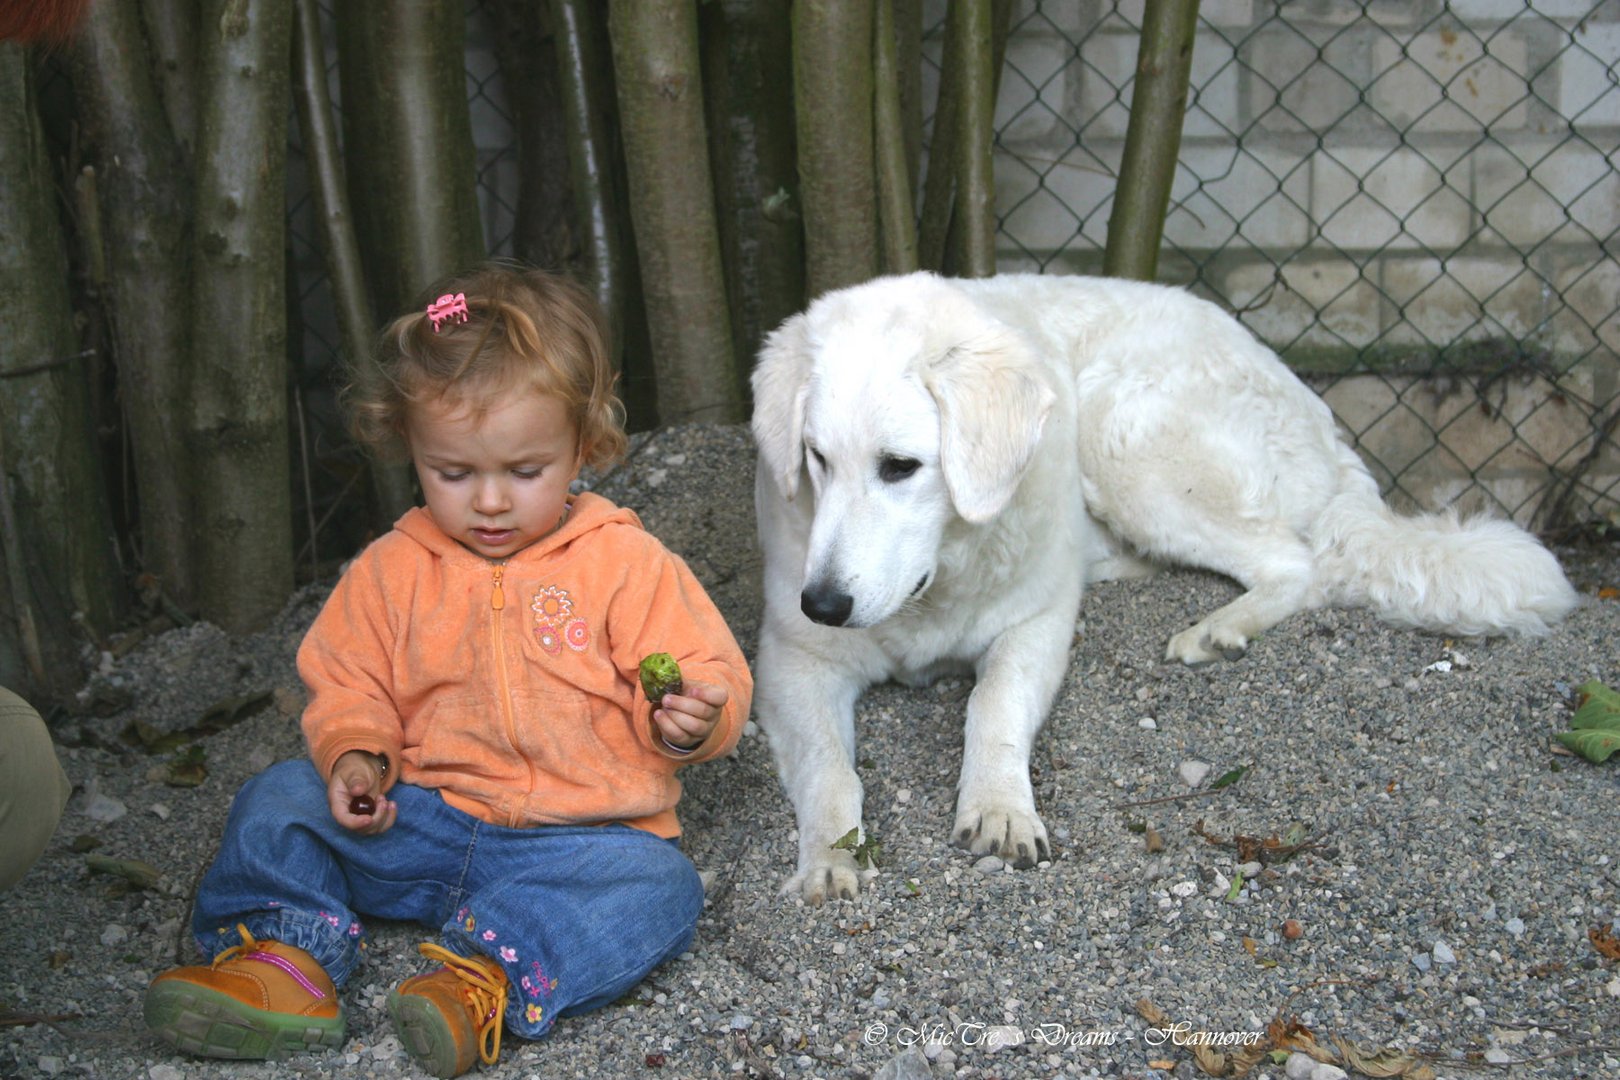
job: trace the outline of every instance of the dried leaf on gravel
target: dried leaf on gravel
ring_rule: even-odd
[[[1316,845],[1318,840],[1309,838],[1306,828],[1298,822],[1291,823],[1280,837],[1275,834],[1264,838],[1234,833],[1229,839],[1208,831],[1201,818],[1192,827],[1192,831],[1213,846],[1234,848],[1239,863],[1259,862],[1265,865],[1285,861],[1301,851]]]
[[[1602,955],[1611,960],[1620,960],[1620,937],[1616,936],[1608,926],[1593,926],[1588,931],[1588,937],[1594,948]]]
[[[1295,1018],[1285,1018],[1279,1014],[1255,1043],[1225,1055],[1201,1043],[1175,1044],[1191,1053],[1198,1067],[1207,1075],[1214,1077],[1242,1077],[1261,1061],[1274,1061],[1278,1051],[1303,1054],[1317,1061],[1358,1072],[1368,1077],[1413,1080],[1435,1080],[1436,1075],[1431,1067],[1415,1056],[1390,1048],[1369,1049],[1352,1044],[1336,1036],[1330,1037],[1334,1047],[1327,1047],[1318,1042],[1313,1032]],[[1144,997],[1135,1004],[1139,1015],[1160,1030],[1180,1030],[1166,1012]]]

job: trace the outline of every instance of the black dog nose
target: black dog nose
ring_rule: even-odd
[[[843,626],[847,621],[853,609],[853,597],[849,594],[830,588],[812,586],[801,592],[801,608],[805,615],[813,621],[827,626]]]

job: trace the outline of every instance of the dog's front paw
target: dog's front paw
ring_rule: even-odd
[[[861,876],[851,851],[837,849],[830,849],[806,865],[802,865],[796,874],[785,883],[782,892],[787,893],[798,892],[806,904],[819,906],[829,899],[853,900],[860,892]]]
[[[1221,660],[1234,661],[1242,658],[1246,653],[1248,641],[1245,637],[1233,631],[1211,628],[1207,621],[1195,625],[1175,635],[1170,639],[1166,651],[1166,660],[1178,661],[1189,666],[1198,666]]]
[[[964,806],[959,808],[952,834],[952,843],[977,855],[996,855],[1017,869],[1027,869],[1052,858],[1044,823],[1032,811],[1002,806]]]

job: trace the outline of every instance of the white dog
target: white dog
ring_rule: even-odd
[[[1050,856],[1028,774],[1029,752],[1063,676],[1085,581],[1151,571],[1151,560],[1213,569],[1238,580],[1248,591],[1170,640],[1166,656],[1190,664],[1241,657],[1252,638],[1296,612],[1321,605],[1367,605],[1394,623],[1467,635],[1542,634],[1577,602],[1554,557],[1531,536],[1508,522],[1396,516],[1382,504],[1374,479],[1337,432],[1330,410],[1271,353],[1218,307],[1169,287],[1113,279],[1020,275],[961,281],[919,274],[878,280],[826,295],[769,336],[754,374],[757,515],[765,559],[765,608],[756,666],[756,708],[797,815],[800,848],[794,886],[811,902],[857,893],[859,880],[851,852],[830,846],[861,823],[862,789],[854,769],[853,704],[865,687],[889,678],[922,685],[950,669],[972,670],[953,841],[977,853],[997,853],[1022,868]]]

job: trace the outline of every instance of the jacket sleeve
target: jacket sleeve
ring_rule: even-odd
[[[614,599],[610,617],[610,644],[614,663],[632,685],[634,718],[642,738],[662,755],[684,764],[706,760],[729,753],[740,737],[751,706],[753,680],[744,657],[723,617],[685,562],[644,532],[645,549],[634,553],[630,578]],[[684,681],[722,686],[729,696],[720,718],[708,738],[691,752],[682,754],[669,750],[658,737],[651,719],[652,707],[640,685],[638,670],[641,658],[655,652],[668,652],[678,661]]]
[[[309,697],[301,723],[309,753],[323,780],[330,780],[335,763],[347,751],[362,750],[384,757],[389,765],[383,780],[384,792],[399,778],[404,731],[393,695],[393,643],[397,632],[385,609],[382,563],[374,547],[361,555],[342,576],[305,637],[298,652],[297,665]]]

